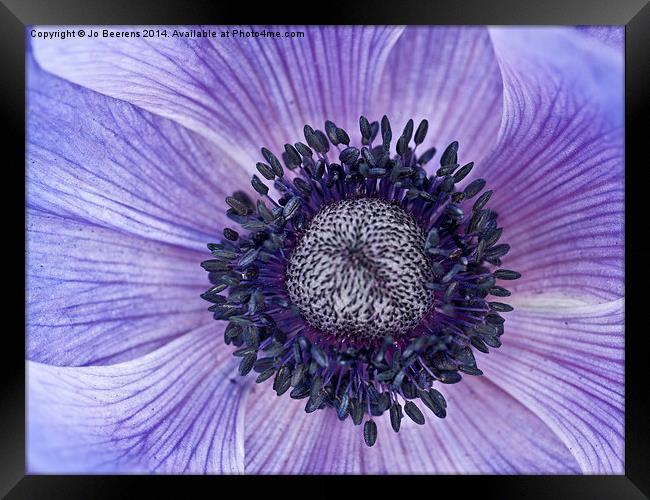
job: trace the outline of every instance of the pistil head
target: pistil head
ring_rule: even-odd
[[[378,436],[374,418],[388,412],[392,428],[397,432],[405,415],[420,426],[426,421],[415,399],[440,418],[446,417],[446,401],[434,385],[459,383],[463,374],[480,375],[473,352],[500,347],[508,304],[489,300],[487,296],[506,297],[511,293],[496,282],[520,278],[518,272],[498,268],[511,247],[498,242],[502,235],[495,212],[487,208],[492,192],[484,191],[485,180],[476,179],[459,188],[471,171],[474,163],[458,164],[458,142],[453,142],[443,151],[437,171],[424,170],[437,151],[433,148],[416,153],[429,128],[425,119],[416,127],[409,119],[391,155],[392,130],[387,117],[372,123],[360,117],[361,148],[351,145],[350,135],[330,121],[325,122],[325,132],[304,126],[305,143],[286,144],[281,159],[264,147],[261,152],[265,161],[255,165],[262,178],[253,175],[252,187],[260,196],[256,202],[240,190],[227,199],[228,215],[241,229],[225,228],[222,241],[208,244],[213,258],[202,263],[213,286],[203,294],[215,319],[227,321],[223,340],[238,347],[233,354],[242,358],[238,370],[242,376],[255,370],[258,384],[273,378],[272,388],[279,396],[287,391],[292,399],[306,399],[306,413],[330,407],[342,421],[349,417],[358,426],[367,418],[362,431],[367,446],[373,446]],[[280,197],[272,197],[265,181],[271,181]]]
[[[351,198],[325,206],[315,215],[294,249],[287,265],[286,284],[290,298],[307,321],[315,328],[339,341],[359,343],[365,340],[380,340],[389,335],[398,338],[408,334],[432,307],[433,294],[425,285],[432,280],[431,266],[425,251],[425,234],[409,214],[397,205],[378,198]]]

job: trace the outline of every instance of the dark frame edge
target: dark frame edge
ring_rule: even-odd
[[[438,493],[447,492],[459,498],[474,497],[499,500],[513,498],[528,500],[568,499],[579,500],[643,500],[647,498],[629,479],[621,475],[603,476],[436,476],[417,475],[408,477],[410,491],[433,489]],[[152,491],[163,498],[187,498],[187,487],[201,485],[204,489],[214,477],[132,476],[27,476],[17,484],[6,498],[10,500],[19,499],[64,498],[69,499],[88,498],[91,491],[93,499],[134,498],[140,497],[140,491],[147,497]],[[372,481],[362,481],[365,476],[329,476],[323,479],[323,489],[318,492],[313,489],[315,477],[305,476],[256,476],[254,482],[261,491],[269,492],[282,487],[281,483],[289,480],[293,487],[289,489],[283,489],[282,498],[304,498],[307,491],[312,498],[332,498],[324,492],[358,489],[364,491],[364,495],[385,494],[387,486],[396,486],[401,478],[388,476],[372,476]],[[241,478],[234,476],[220,476],[219,481],[229,482],[233,488],[241,487]],[[470,488],[467,482],[468,478],[473,484]]]
[[[18,177],[17,181],[24,186],[24,173],[19,166],[25,163],[24,146],[25,81],[24,66],[25,48],[24,25],[4,4],[0,4],[0,63],[3,73],[0,89],[0,106],[5,127],[4,133],[5,143],[15,147],[3,149],[4,172]],[[2,363],[3,385],[0,394],[0,415],[2,423],[0,427],[0,464],[0,496],[6,494],[25,474],[25,387],[24,383],[25,363],[25,337],[9,344],[5,349]],[[5,238],[16,243],[5,248],[9,260],[14,263],[6,272],[13,278],[15,273],[17,283],[24,283],[24,247],[18,243],[25,240],[24,218],[16,215],[24,212],[24,189],[9,189],[3,191],[2,201],[7,205],[7,222]],[[22,294],[15,289],[6,298],[7,319],[25,310],[24,289]],[[19,316],[16,320],[3,322],[4,337],[10,339],[19,331],[24,331],[24,317]]]
[[[647,90],[650,86],[650,9],[649,2],[626,23],[625,77],[625,125],[626,129],[625,156],[626,169],[625,186],[625,222],[626,242],[625,261],[626,269],[638,269],[640,264],[647,261],[650,255],[644,244],[640,242],[632,229],[641,224],[647,209],[643,204],[643,192],[637,182],[632,181],[633,165],[641,165],[646,155],[645,149],[647,118],[650,112],[650,101]],[[638,377],[645,370],[644,348],[638,330],[630,328],[642,324],[637,316],[644,306],[643,298],[637,293],[633,293],[633,289],[639,290],[650,277],[645,269],[640,275],[626,272],[625,317],[626,333],[625,338],[626,366],[625,402],[625,475],[645,495],[650,495],[650,478],[647,473],[650,468],[647,457],[650,446],[650,431],[647,424],[650,413],[650,401],[646,383]]]
[[[359,0],[342,5],[315,9],[309,14],[301,0],[283,0],[281,9],[276,2],[257,4],[254,10],[235,0],[223,0],[217,3],[207,0],[194,0],[190,2],[182,0],[114,0],[107,2],[84,0],[2,0],[6,7],[26,25],[104,24],[108,25],[149,24],[199,24],[203,23],[224,24],[239,24],[245,19],[244,24],[353,24],[488,25],[556,25],[624,25],[635,16],[649,0],[547,0],[543,2],[514,0],[462,0],[438,0],[434,3],[417,0],[400,0],[398,5],[389,0]]]

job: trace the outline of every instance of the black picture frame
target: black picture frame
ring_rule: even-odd
[[[80,24],[165,24],[188,23],[237,24],[241,23],[376,24],[598,25],[603,24],[625,25],[626,177],[626,279],[625,404],[625,475],[602,476],[447,476],[375,477],[372,483],[361,477],[328,478],[316,489],[312,478],[254,478],[266,488],[275,485],[278,493],[332,497],[341,494],[341,488],[359,487],[367,495],[381,490],[386,482],[395,480],[404,494],[422,493],[441,496],[443,490],[455,492],[454,497],[545,499],[549,498],[622,499],[650,498],[650,400],[642,312],[648,280],[648,250],[643,240],[648,227],[647,206],[642,191],[647,185],[640,177],[648,167],[644,155],[645,123],[649,114],[650,64],[650,6],[646,0],[509,0],[435,1],[358,1],[347,5],[325,2],[307,7],[306,2],[278,6],[274,1],[253,7],[243,2],[124,0],[105,2],[99,0],[1,0],[0,5],[0,99],[6,139],[2,154],[5,174],[10,174],[12,184],[5,187],[2,198],[7,205],[4,246],[8,256],[4,259],[5,293],[3,317],[2,384],[0,395],[0,494],[9,498],[108,498],[136,496],[139,487],[148,493],[187,497],[186,483],[207,485],[202,478],[134,476],[47,476],[25,475],[25,369],[24,316],[25,219],[16,214],[24,213],[24,166],[25,94],[25,27],[31,25]],[[219,480],[241,483],[241,478],[220,476]]]

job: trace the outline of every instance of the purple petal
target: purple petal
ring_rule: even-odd
[[[151,351],[210,320],[205,303],[199,296],[205,289],[205,273],[198,264],[204,257],[201,253],[132,236],[117,231],[28,210],[27,222],[27,359],[57,365],[107,364],[132,359]]]
[[[106,97],[61,80],[41,70],[33,62],[29,67],[27,166],[27,206],[36,210],[123,231],[150,239],[201,250],[228,221],[225,215],[225,197],[235,189],[246,189],[249,184],[248,176],[238,163],[198,135],[168,120],[157,117],[129,104]]]
[[[501,76],[488,31],[483,27],[410,27],[405,29],[390,54],[382,80],[374,100],[382,105],[397,128],[403,126],[410,117],[417,121],[426,117],[429,122],[429,131],[427,140],[423,146],[434,145],[441,151],[454,140],[459,140],[461,157],[467,162],[480,160],[496,143],[502,113],[502,83]]]
[[[36,59],[47,70],[71,81],[169,118],[209,138],[225,151],[234,149],[243,164],[252,166],[258,159],[260,145],[276,148],[302,137],[302,127],[306,122],[321,128],[327,118],[346,128],[352,136],[358,136],[358,116],[363,113],[376,120],[386,113],[398,129],[410,118],[430,120],[430,141],[440,148],[453,140],[460,140],[467,158],[477,160],[495,144],[501,115],[501,77],[486,28],[319,27],[290,27],[305,32],[305,38],[264,39],[260,38],[103,38],[34,40]],[[196,29],[168,27],[168,32]],[[284,33],[287,28],[268,28]],[[204,29],[222,31],[222,27]]]
[[[27,449],[27,468],[30,473],[97,473],[102,472],[185,473],[243,473],[243,427],[242,398],[246,393],[242,386],[229,380],[235,361],[221,343],[220,332],[213,326],[201,328],[144,357],[122,364],[99,367],[57,367],[28,362]]]
[[[528,407],[553,429],[574,455],[583,473],[609,473],[622,474],[624,470],[624,337],[623,299],[612,302],[588,306],[564,308],[547,306],[536,309],[517,308],[508,319],[504,345],[492,355],[482,356],[478,361],[486,376]]]
[[[624,50],[625,34],[625,30],[624,26],[578,26],[577,29],[584,33],[584,34],[609,45],[619,50]]]
[[[289,398],[288,394],[278,397],[268,383],[252,387],[246,410],[245,445],[245,470],[247,474],[289,474],[356,473],[361,472],[360,461],[360,453],[363,440],[360,428],[351,426],[350,422],[340,423],[332,411],[319,411],[309,414],[304,412],[305,400],[298,401]]]
[[[492,31],[504,83],[504,120],[497,149],[480,167],[477,173],[486,178],[494,193],[492,205],[505,229],[503,239],[513,247],[504,261],[507,267],[522,272],[524,278],[513,284],[512,291],[531,293],[549,292],[582,298],[585,302],[613,300],[623,295],[623,99],[622,53],[600,44],[595,44],[578,32],[567,28],[503,28]]]
[[[542,421],[521,404],[486,379],[469,377],[461,383],[441,389],[448,401],[448,418],[438,420],[422,405],[427,421],[424,426],[419,426],[405,417],[398,435],[391,429],[388,415],[374,418],[378,426],[378,441],[372,449],[363,444],[362,427],[353,426],[349,418],[341,423],[333,411],[325,410],[306,415],[303,409],[305,400],[297,401],[277,396],[265,385],[255,388],[256,394],[248,399],[245,445],[247,473],[290,473],[294,474],[367,473],[573,473],[579,469],[569,451]]]
[[[398,27],[250,27],[245,30],[304,31],[302,38],[156,38],[105,38],[34,41],[36,59],[48,71],[105,94],[125,100],[149,111],[171,119],[209,138],[225,151],[234,149],[253,166],[258,161],[260,147],[281,148],[282,144],[300,139],[305,122],[321,128],[326,119],[335,120],[340,126],[351,127],[358,122],[359,114],[368,111],[372,105],[371,88],[380,76],[389,51],[402,30]],[[175,29],[185,31],[202,27],[165,27],[170,35]],[[206,27],[206,30],[224,31],[223,27]]]

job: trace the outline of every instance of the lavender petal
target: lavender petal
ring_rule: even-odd
[[[36,210],[164,242],[198,250],[228,223],[224,199],[235,189],[246,189],[249,184],[248,176],[235,159],[196,134],[166,119],[154,116],[132,105],[84,89],[46,73],[28,57],[27,161],[27,206]]]
[[[27,359],[43,363],[67,366],[109,364],[136,358],[165,344],[210,320],[203,301],[198,297],[204,290],[204,272],[197,264],[204,258],[202,253],[141,238],[109,229],[28,209],[27,216]]]
[[[301,137],[304,123],[322,128],[326,119],[335,120],[340,127],[351,127],[372,105],[371,88],[383,72],[387,55],[403,28],[397,27],[318,27],[264,27],[255,26],[242,28],[246,31],[303,31],[305,36],[298,38],[171,38],[107,38],[34,41],[36,58],[45,69],[66,79],[110,96],[125,100],[153,113],[166,117],[208,138],[225,151],[237,144],[242,162],[253,167],[259,159],[259,148],[265,146],[277,151],[288,141]],[[221,32],[225,27],[184,27],[166,26],[167,32],[203,29]]]
[[[484,27],[422,27],[407,27],[391,50],[384,74],[373,100],[379,109],[383,106],[393,123],[403,126],[410,117],[417,123],[425,117],[429,122],[429,130],[422,151],[435,145],[440,150],[453,141],[458,140],[462,147],[460,154],[469,161],[480,161],[496,144],[501,119],[503,86],[499,69],[488,30]]]
[[[539,298],[534,308],[519,305],[508,319],[507,339],[497,357],[481,356],[478,361],[485,375],[539,416],[562,440],[575,456],[583,474],[622,474],[624,470],[624,308],[622,299],[607,303],[568,307],[561,301],[541,303]]]
[[[495,190],[490,205],[498,214],[504,228],[503,236],[513,249],[504,260],[508,267],[520,271],[524,277],[512,285],[513,294],[558,293],[592,302],[615,300],[623,295],[623,180],[623,89],[622,52],[592,41],[575,30],[568,28],[496,28],[491,31],[504,80],[504,119],[496,151],[475,167],[475,175],[486,179]]]
[[[378,428],[377,442],[369,449],[363,442],[362,426],[353,426],[350,421],[340,422],[333,410],[323,410],[308,414],[303,411],[304,401],[287,400],[263,389],[247,400],[247,421],[245,443],[247,473],[274,474],[320,474],[343,473],[349,474],[422,473],[487,473],[498,474],[521,473],[576,473],[579,467],[568,449],[542,421],[523,405],[489,381],[478,377],[469,377],[443,393],[448,402],[448,417],[440,420],[422,406],[427,422],[421,426],[407,419],[403,420],[399,434],[392,431],[388,414],[374,418]]]
[[[243,399],[247,391],[241,385],[230,380],[235,363],[229,352],[221,348],[221,339],[211,326],[201,328],[144,357],[121,364],[99,367],[55,367],[32,362],[27,363],[28,388],[27,421],[27,470],[32,473],[243,473]]]

